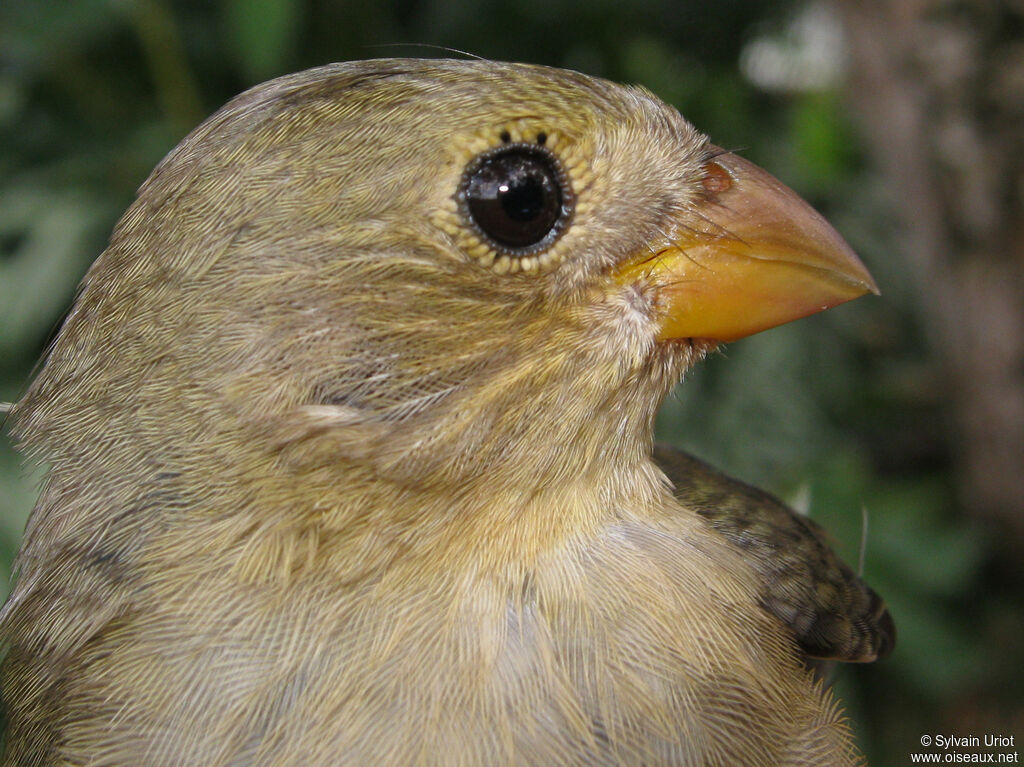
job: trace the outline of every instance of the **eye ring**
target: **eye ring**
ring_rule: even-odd
[[[482,240],[498,253],[515,257],[535,255],[548,249],[561,235],[571,221],[575,200],[562,165],[550,150],[536,143],[514,142],[481,153],[471,161],[464,172],[457,196],[461,213]]]

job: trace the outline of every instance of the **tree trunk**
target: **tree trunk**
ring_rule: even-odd
[[[952,2],[933,0],[848,0],[840,5],[852,56],[850,95],[872,151],[887,177],[906,226],[906,248],[920,293],[920,311],[948,387],[952,417],[951,439],[960,477],[961,503],[971,514],[1000,520],[1024,536],[1024,2]]]

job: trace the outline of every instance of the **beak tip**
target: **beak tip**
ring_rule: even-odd
[[[876,296],[880,296],[881,292],[872,276],[866,272],[860,281],[860,286],[863,290],[861,295],[868,294],[872,294]]]

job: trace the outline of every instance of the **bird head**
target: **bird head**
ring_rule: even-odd
[[[207,494],[243,475],[254,485],[269,482],[267,465],[298,471],[350,472],[405,488],[467,487],[556,483],[604,465],[628,465],[649,459],[653,413],[686,369],[717,345],[874,291],[869,274],[833,229],[792,192],[750,162],[716,147],[674,110],[646,91],[560,70],[482,61],[381,60],[327,66],[265,83],[234,99],[186,138],[154,171],[91,271],[39,377],[16,411],[18,427],[31,443],[68,462],[152,478],[203,469]]]

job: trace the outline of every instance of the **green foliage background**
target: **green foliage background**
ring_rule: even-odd
[[[837,225],[871,269],[884,293],[731,345],[689,378],[662,410],[660,435],[804,507],[833,533],[849,562],[859,561],[863,509],[871,519],[863,556],[866,577],[890,603],[900,634],[896,653],[882,664],[840,670],[836,684],[873,765],[905,765],[923,733],[1024,735],[1021,565],[996,544],[997,533],[971,520],[955,505],[945,410],[936,365],[925,350],[910,269],[901,258],[898,227],[883,185],[869,166],[836,89],[781,95],[760,91],[739,73],[740,54],[755,36],[781,33],[797,5],[753,0],[715,2],[526,0],[517,4],[492,0],[399,0],[375,5],[324,0],[13,0],[0,5],[0,271],[0,401],[17,399],[73,296],[75,286],[150,169],[183,135],[237,91],[279,74],[336,60],[390,56],[452,56],[437,45],[491,58],[551,64],[650,87],[725,147],[738,149],[803,193]],[[5,584],[40,474],[23,464],[6,438],[0,441],[0,590]]]

